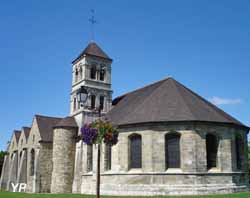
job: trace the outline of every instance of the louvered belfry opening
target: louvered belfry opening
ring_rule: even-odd
[[[96,67],[97,66],[93,65],[90,70],[90,78],[92,79],[96,79]]]
[[[170,133],[172,134],[167,134],[165,137],[165,165],[166,169],[171,168],[180,168],[180,134],[174,133]]]
[[[212,134],[207,134],[206,137],[206,145],[207,161],[207,169],[216,168],[217,166],[217,161],[218,145],[218,140],[216,136]]]
[[[133,168],[142,168],[142,150],[141,135],[137,134],[135,134],[129,137],[130,145],[130,166],[128,167]]]

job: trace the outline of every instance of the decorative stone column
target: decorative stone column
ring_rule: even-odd
[[[66,117],[59,122],[54,128],[53,141],[53,156],[52,160],[53,164],[52,179],[51,189],[51,193],[72,193],[72,187],[74,175],[75,150],[76,146],[76,136],[78,127],[73,117]]]

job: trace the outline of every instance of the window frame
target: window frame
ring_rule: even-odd
[[[35,174],[35,149],[32,148],[30,152],[30,176],[34,176]]]
[[[99,106],[101,110],[104,110],[104,106],[105,102],[104,104],[105,98],[105,96],[101,95],[99,98]]]
[[[91,65],[90,72],[90,79],[95,80],[97,79],[97,70],[96,65]]]
[[[104,165],[105,163],[104,167],[105,171],[108,171],[112,169],[112,146],[110,145],[105,144],[105,150]]]
[[[93,170],[93,145],[87,145],[87,172],[92,172]]]
[[[165,155],[165,168],[166,170],[171,169],[180,169],[181,167],[181,146],[180,142],[181,138],[181,134],[175,132],[173,133],[169,133],[165,134],[164,141],[165,139],[165,149],[164,147]],[[177,141],[175,142],[169,142],[171,141]],[[171,155],[168,154],[171,153]],[[177,142],[177,147],[176,145]],[[175,153],[174,155],[172,154]]]
[[[90,105],[91,109],[95,109],[96,107],[96,95],[92,94],[90,97]]]
[[[236,162],[236,166],[237,170],[242,170],[242,163],[243,159],[242,158],[243,150],[241,146],[239,145],[244,145],[244,142],[242,138],[239,134],[236,134],[235,137],[235,146]]]
[[[129,169],[141,169],[142,167],[142,136],[139,134],[133,134],[129,136]],[[136,142],[137,141],[139,142]]]
[[[213,169],[214,168],[218,168],[218,160],[219,144],[219,139],[217,135],[215,134],[210,133],[206,134],[206,150],[207,170]]]

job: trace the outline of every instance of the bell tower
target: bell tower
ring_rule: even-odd
[[[70,104],[70,115],[75,117],[76,122],[80,127],[83,123],[87,123],[91,122],[99,116],[97,110],[100,106],[102,115],[106,114],[110,110],[112,103],[111,75],[111,68],[112,60],[96,43],[92,41],[88,45],[72,63],[72,86]],[[77,91],[83,86],[87,90],[88,94],[87,100],[85,104],[83,105],[80,104],[77,99]]]

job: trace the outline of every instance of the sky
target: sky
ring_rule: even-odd
[[[232,0],[178,0],[174,1],[166,0],[149,1],[141,0],[128,0],[124,1],[110,0],[105,1],[95,0],[45,0],[41,1],[35,0],[1,0],[0,5],[0,86],[1,93],[0,102],[0,150],[5,149],[14,129],[19,129],[23,126],[31,126],[32,120],[35,114],[64,117],[69,114],[69,105],[71,85],[71,62],[84,49],[91,39],[90,10],[95,8],[95,15],[97,22],[95,29],[95,40],[113,60],[112,69],[112,78],[113,98],[122,94],[170,76],[174,78],[203,97],[209,100],[245,124],[250,126],[250,19],[250,4],[249,0],[236,1]]]

